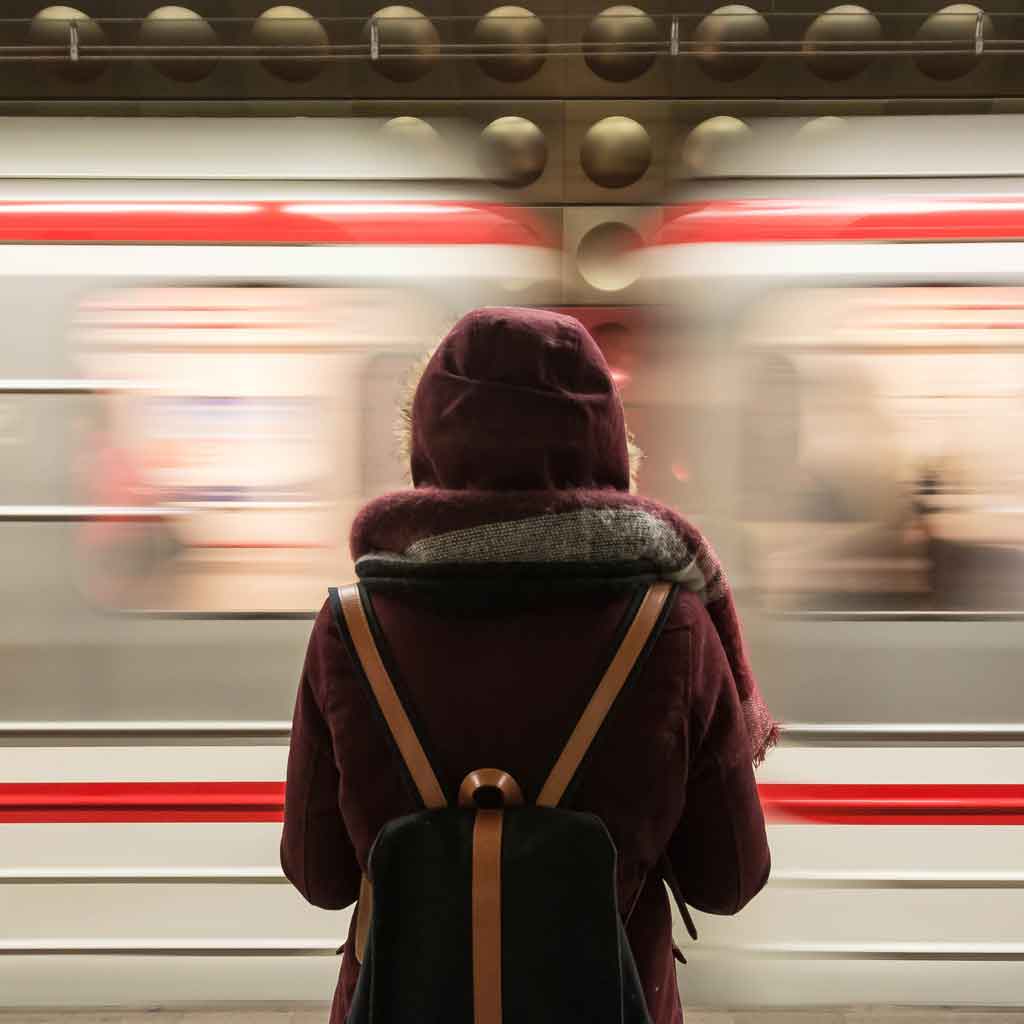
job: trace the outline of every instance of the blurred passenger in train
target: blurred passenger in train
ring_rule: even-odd
[[[945,610],[1018,610],[1024,607],[1024,548],[1020,508],[1013,493],[997,493],[1002,488],[1009,490],[1006,471],[998,463],[998,452],[990,451],[994,464],[980,465],[977,458],[969,466],[959,465],[955,457],[931,458],[918,474],[915,491],[919,528],[927,540],[931,590],[930,608]]]
[[[102,604],[124,607],[141,603],[143,590],[181,551],[180,539],[169,521],[156,519],[134,523],[127,518],[85,522],[78,533],[83,587],[90,598]],[[81,452],[77,469],[78,484],[87,504],[107,508],[134,508],[159,504],[160,497],[148,479],[139,447],[122,424],[123,411],[116,399],[100,396],[92,400],[91,416],[81,429]]]
[[[471,770],[490,765],[513,774],[531,803],[594,690],[634,595],[656,577],[676,582],[665,624],[588,756],[573,806],[603,819],[618,850],[618,898],[653,1024],[676,1024],[682,1019],[666,881],[679,902],[716,914],[735,914],[764,886],[771,862],[753,769],[777,731],[748,665],[729,587],[713,553],[695,528],[664,506],[630,493],[636,468],[618,392],[596,344],[576,319],[547,312],[497,308],[476,311],[458,322],[427,363],[405,415],[413,488],[370,501],[353,523],[351,549],[403,690],[427,738],[441,784],[450,793]],[[341,909],[355,902],[372,843],[385,822],[419,809],[386,733],[359,682],[328,603],[313,628],[295,706],[280,857],[285,873],[310,903]],[[360,970],[353,953],[354,913],[331,1017],[333,1024],[344,1021]]]

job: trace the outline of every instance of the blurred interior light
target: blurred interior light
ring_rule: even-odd
[[[689,482],[689,473],[686,467],[681,462],[674,462],[672,465],[672,473],[676,480],[683,482]]]
[[[475,212],[478,208],[452,203],[377,202],[353,201],[342,203],[311,203],[289,204],[282,207],[283,213],[316,216],[347,215],[371,216],[416,214],[431,215],[448,215]]]
[[[258,212],[261,207],[257,204],[243,203],[131,202],[58,202],[37,203],[0,203],[0,214],[110,213],[169,213],[238,214]]]
[[[1002,211],[1024,211],[1024,201],[1018,197],[1000,196],[967,198],[955,197],[894,197],[870,197],[862,199],[823,199],[773,200],[733,203],[729,212],[737,217],[758,215],[768,210],[781,216],[803,214],[809,211],[833,211],[846,214],[876,214],[882,212],[897,211],[909,214],[928,213],[944,210],[954,210],[958,212],[989,212],[995,209]]]

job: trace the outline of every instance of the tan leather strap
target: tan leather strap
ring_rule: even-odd
[[[355,651],[388,727],[424,804],[428,808],[446,807],[446,798],[384,665],[370,628],[357,585],[353,584],[339,589],[340,604]],[[372,888],[365,875],[361,882],[357,910],[355,954],[358,963],[363,962],[372,916]]]
[[[481,789],[496,791],[503,803],[503,809],[477,809],[474,822],[472,872],[472,954],[474,989],[474,1024],[502,1024],[502,923],[501,868],[504,807],[521,805],[523,801],[521,788],[515,779],[506,772],[495,769],[478,769],[467,774],[459,790],[459,805],[464,808],[475,806],[475,798]]]
[[[472,883],[472,953],[474,996],[474,1024],[502,1024],[502,937],[501,914],[501,855],[504,811],[498,810],[477,810],[475,818],[473,836]]]
[[[404,762],[426,808],[435,809],[447,806],[446,797],[411,723],[384,665],[373,637],[357,585],[353,584],[339,589],[341,607],[351,639],[367,679]]]
[[[540,806],[554,807],[558,805],[632,670],[658,619],[672,586],[669,582],[659,582],[650,586],[618,649],[542,788],[536,802]]]
[[[361,964],[363,961],[371,923],[373,910],[373,892],[372,887],[367,877],[363,875],[361,879],[360,888],[356,911],[355,954],[357,962]]]

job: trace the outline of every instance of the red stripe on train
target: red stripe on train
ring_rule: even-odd
[[[256,822],[281,820],[284,788],[281,782],[143,782],[135,783],[0,783],[0,823],[33,822]],[[1024,825],[1024,785],[835,785],[767,783],[759,787],[766,814],[772,823],[866,824]]]
[[[245,822],[280,821],[282,816],[284,784],[280,782],[98,782],[94,783],[22,783],[0,784],[0,822]]]
[[[1024,238],[1024,197],[1014,196],[911,196],[805,199],[724,200],[681,205],[666,210],[665,221],[652,240],[653,245],[679,245],[705,243],[843,242],[1012,240]]]
[[[785,784],[770,783],[758,787],[768,819],[777,822],[836,824],[983,824],[1024,825],[1024,785],[892,784],[861,785]]]
[[[525,212],[497,205],[439,201],[388,201],[357,200],[332,202],[190,202],[182,201],[102,202],[82,201],[0,202],[0,243],[92,243],[301,245],[314,244],[339,245],[552,245],[540,226]]]

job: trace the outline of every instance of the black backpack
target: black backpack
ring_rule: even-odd
[[[414,726],[415,712],[399,694],[380,654],[384,639],[361,584],[330,591],[338,627],[425,809],[388,822],[374,839],[357,911],[356,954],[362,965],[346,1024],[652,1024],[617,903],[615,846],[605,826],[596,815],[568,810],[562,806],[609,711],[655,640],[669,608],[672,585],[659,582],[638,590],[623,623],[622,639],[534,805],[525,805],[517,782],[505,771],[485,768],[469,773],[451,807]]]

